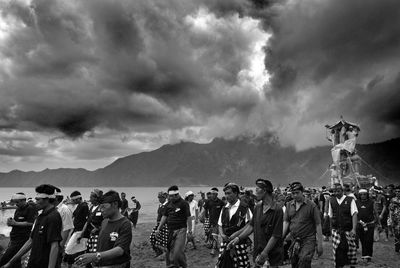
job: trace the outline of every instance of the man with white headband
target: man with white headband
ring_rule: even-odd
[[[60,249],[58,261],[58,267],[60,267],[64,253],[64,248],[70,235],[74,228],[72,216],[72,212],[68,207],[68,206],[63,203],[62,202],[64,197],[62,193],[60,188],[56,187],[56,191],[55,193],[56,197],[54,203],[55,206],[61,217],[62,221],[62,233],[61,231],[62,240],[60,243]]]
[[[211,198],[205,202],[204,207],[206,215],[208,215],[209,219],[210,227],[210,235],[212,235],[208,238],[211,242],[211,250],[210,254],[213,255],[217,253],[218,245],[219,245],[218,240],[219,229],[218,224],[219,216],[223,207],[225,206],[225,204],[222,200],[218,198],[218,188],[214,187],[212,188],[211,189]]]
[[[74,228],[73,233],[80,231],[82,231],[84,226],[87,221],[87,220],[89,213],[89,208],[86,202],[83,202],[82,196],[80,192],[79,191],[75,191],[71,193],[70,198],[73,202],[73,203],[77,205],[73,213],[73,222]],[[84,252],[78,252],[78,253],[71,255],[65,255],[65,260],[68,264],[68,268],[71,268],[77,256],[83,253]]]
[[[169,230],[168,241],[166,256],[166,263],[167,267],[181,267],[186,268],[187,266],[186,257],[184,252],[185,246],[186,241],[187,229],[191,230],[192,226],[191,216],[190,211],[189,204],[184,200],[180,196],[178,187],[175,185],[168,188],[169,201],[166,205],[164,212],[159,225],[156,231],[156,235],[158,235],[161,229],[166,222]]]
[[[37,216],[37,211],[34,206],[30,205],[26,202],[26,197],[24,193],[17,193],[12,195],[11,202],[17,206],[17,208],[14,214],[14,217],[7,220],[7,225],[13,228],[10,233],[10,242],[6,251],[3,255],[0,260],[0,267],[7,263],[21,248],[29,238],[33,223]],[[14,263],[11,267],[16,268],[21,268],[21,258]]]
[[[61,235],[62,223],[61,216],[54,207],[55,191],[55,186],[44,184],[35,188],[37,194],[36,199],[36,206],[38,210],[42,210],[42,213],[37,217],[32,231],[30,237],[14,257],[3,267],[8,268],[13,267],[12,265],[17,262],[20,258],[30,250],[31,250],[27,268],[56,268],[59,249],[59,243],[62,239]]]
[[[358,198],[356,201],[358,212],[357,237],[360,240],[362,248],[362,255],[361,259],[366,262],[370,262],[372,257],[373,252],[374,234],[375,223],[379,223],[379,217],[376,209],[374,205],[374,201],[370,198],[366,189],[360,189],[358,193]]]

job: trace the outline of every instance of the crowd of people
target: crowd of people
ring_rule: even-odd
[[[294,182],[284,189],[274,188],[270,180],[258,179],[255,183],[255,193],[251,190],[246,190],[234,183],[227,183],[223,188],[222,198],[218,198],[219,190],[215,186],[207,193],[200,192],[201,197],[196,204],[192,190],[184,194],[184,199],[179,197],[178,187],[171,188],[166,192],[159,193],[160,203],[156,225],[151,235],[151,244],[157,257],[165,253],[167,267],[187,267],[185,252],[188,242],[193,242],[193,249],[196,249],[194,235],[194,224],[203,223],[205,242],[212,256],[219,253],[216,267],[251,267],[250,256],[251,252],[255,267],[277,267],[287,263],[294,267],[310,267],[315,254],[319,256],[323,255],[323,241],[332,241],[333,261],[335,267],[355,266],[358,262],[357,251],[361,247],[361,261],[365,264],[371,262],[373,255],[373,244],[381,239],[382,232],[385,242],[394,236],[394,249],[397,254],[400,250],[400,186],[389,185],[384,188],[377,186],[362,188],[353,187],[348,184],[336,184],[329,188],[312,189],[303,187],[302,182]]]
[[[323,241],[332,241],[334,267],[354,266],[358,263],[357,252],[361,247],[361,261],[367,263],[373,259],[373,244],[382,238],[385,242],[394,237],[394,252],[400,252],[400,186],[389,185],[384,188],[376,186],[367,189],[351,187],[347,184],[336,184],[329,188],[315,189],[305,188],[301,182],[292,182],[287,188],[274,187],[268,179],[257,179],[254,185],[255,191],[247,190],[232,182],[225,184],[221,193],[216,186],[206,193],[199,192],[201,198],[196,201],[193,190],[181,194],[178,186],[174,185],[159,193],[156,223],[150,235],[150,244],[157,258],[165,258],[166,267],[187,267],[186,250],[191,246],[194,251],[199,247],[200,237],[196,237],[195,226],[202,223],[205,245],[213,256],[218,256],[215,267],[252,267],[276,267],[286,264],[296,267],[310,267],[314,256],[323,254]],[[131,199],[133,206],[129,207],[126,195],[112,190],[105,193],[98,189],[93,189],[87,203],[78,190],[65,197],[60,188],[47,184],[37,186],[35,200],[28,200],[23,192],[13,194],[11,201],[17,208],[13,217],[7,220],[7,225],[12,227],[9,245],[0,260],[0,267],[22,267],[21,257],[30,252],[26,267],[30,268],[47,267],[61,267],[62,263],[68,267],[80,267],[127,268],[131,266],[131,251],[132,233],[136,226],[141,205],[134,195]]]

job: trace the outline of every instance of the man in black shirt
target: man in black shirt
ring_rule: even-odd
[[[275,203],[273,196],[273,188],[272,184],[269,180],[261,179],[256,179],[256,196],[258,201],[262,201],[256,204],[253,217],[245,227],[231,235],[231,241],[228,245],[228,247],[234,246],[245,239],[254,231],[254,245],[253,256],[256,268],[263,267],[266,263],[268,267],[276,267],[282,264],[283,258],[283,245],[282,241],[283,221],[283,209]]]
[[[87,203],[83,201],[81,193],[79,191],[75,191],[71,193],[70,197],[73,202],[77,205],[73,213],[73,222],[74,228],[73,233],[80,231],[82,231],[84,226],[87,221],[87,220],[89,213],[89,209]],[[65,260],[68,264],[68,268],[71,268],[74,261],[77,256],[83,253],[84,252],[80,252],[72,255],[65,255]]]
[[[131,200],[133,204],[131,211],[132,209],[132,211],[129,217],[132,223],[135,229],[138,221],[139,211],[141,209],[141,205],[139,201],[138,200],[137,201],[135,196],[133,196],[132,195]]]
[[[167,246],[168,238],[168,231],[167,224],[164,224],[164,225],[160,232],[158,236],[154,235],[160,223],[166,209],[166,205],[168,202],[167,197],[168,199],[168,195],[167,193],[162,191],[158,193],[159,207],[158,205],[157,215],[156,226],[154,227],[152,232],[150,236],[150,242],[154,251],[155,251],[157,257],[163,254],[163,248],[164,250]]]
[[[10,242],[6,251],[2,257],[0,261],[0,267],[7,263],[21,248],[29,238],[33,223],[37,216],[37,211],[35,207],[26,203],[26,197],[24,193],[18,193],[13,195],[11,199],[11,203],[15,204],[17,208],[14,214],[14,217],[7,220],[7,225],[12,227],[10,235]],[[21,259],[19,259],[10,267],[14,268],[21,268]]]
[[[211,190],[211,198],[205,202],[204,208],[206,213],[209,217],[210,229],[211,236],[208,238],[212,240],[211,241],[212,248],[210,254],[213,255],[215,254],[218,247],[218,232],[219,234],[218,222],[219,216],[222,209],[225,205],[223,201],[222,200],[218,198],[218,188],[214,187]]]
[[[121,201],[119,194],[116,192],[111,190],[103,195],[101,202],[100,209],[104,218],[100,231],[98,239],[97,252],[95,253],[86,253],[79,256],[75,259],[75,264],[82,266],[92,263],[94,267],[107,267],[130,268],[130,246],[132,239],[132,230],[130,221],[120,213]]]
[[[121,214],[126,217],[128,217],[128,200],[126,199],[126,195],[123,191],[121,194],[121,203],[122,201],[121,210]]]
[[[369,198],[368,191],[365,189],[359,189],[359,199],[357,199],[356,203],[358,211],[358,222],[356,231],[357,233],[357,238],[361,241],[362,251],[362,255],[361,259],[367,262],[370,262],[373,254],[374,233],[375,223],[379,221],[379,217],[373,200]]]
[[[168,189],[169,202],[166,204],[166,208],[163,215],[159,226],[156,231],[156,235],[158,235],[161,229],[166,222],[168,226],[169,232],[168,243],[166,255],[166,263],[167,267],[181,267],[186,268],[187,266],[186,257],[184,252],[186,241],[187,229],[191,230],[192,226],[191,213],[190,214],[189,204],[184,200],[180,197],[178,187],[174,185]]]
[[[18,252],[4,267],[8,268],[30,250],[31,250],[27,268],[56,268],[59,249],[59,243],[62,239],[61,234],[62,226],[62,222],[60,214],[57,211],[54,206],[55,192],[55,186],[45,184],[36,187],[37,196],[36,197],[36,201],[37,209],[43,211],[37,218],[32,231],[30,237],[20,250]]]

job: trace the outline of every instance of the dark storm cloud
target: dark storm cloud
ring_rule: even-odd
[[[284,101],[291,104],[287,108],[301,125],[312,122],[330,122],[341,115],[361,123],[368,131],[363,133],[365,140],[386,139],[400,134],[399,113],[399,82],[397,75],[400,65],[398,59],[400,55],[400,2],[395,0],[373,1],[313,1],[288,1],[277,8],[278,12],[277,16],[266,16],[267,28],[272,31],[272,36],[266,47],[265,65],[271,76],[271,89],[265,94],[277,103]],[[305,104],[295,105],[303,98],[311,98]],[[382,136],[382,129],[387,129],[391,129]],[[299,113],[299,108],[306,111]]]
[[[154,133],[165,131],[180,132],[172,135],[196,137],[229,136],[252,132],[275,131],[288,143],[303,148],[315,145],[315,136],[309,135],[342,115],[359,123],[368,131],[367,140],[390,138],[399,133],[398,83],[400,32],[400,2],[387,0],[379,1],[267,1],[257,0],[183,1],[179,0],[127,1],[69,1],[35,0],[28,4],[21,1],[7,1],[0,5],[2,18],[10,24],[7,36],[0,44],[0,56],[4,59],[0,65],[0,128],[34,131],[59,131],[74,140],[97,128]],[[254,58],[254,43],[261,40],[264,44],[263,60],[270,75],[270,83],[264,86],[264,95],[259,92],[248,73]],[[378,133],[373,126],[386,130]],[[265,33],[271,34],[271,38],[261,37]],[[379,110],[381,102],[387,105]]]
[[[3,91],[0,108],[5,111],[0,118],[0,126],[37,131],[57,129],[69,137],[77,138],[97,127],[104,127],[127,130],[131,128],[140,131],[156,131],[203,125],[209,116],[222,115],[230,109],[248,113],[258,101],[256,96],[248,90],[244,92],[228,89],[238,85],[241,70],[248,67],[251,54],[251,34],[236,26],[242,22],[237,16],[218,18],[204,5],[194,2],[166,1],[68,1],[36,0],[29,4],[17,1],[11,1],[1,5],[2,18],[10,21],[14,30],[1,46],[0,54],[12,64],[1,69]],[[213,21],[207,22],[206,29],[198,28],[195,21],[204,15]],[[201,8],[207,9],[202,15]],[[217,80],[220,86],[214,85]]]

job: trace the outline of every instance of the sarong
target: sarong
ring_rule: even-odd
[[[159,233],[157,237],[155,234],[155,232],[159,225],[157,222],[157,224],[153,229],[150,236],[150,243],[154,249],[154,247],[166,248],[168,243],[168,234],[169,236],[168,228],[166,224],[164,224]]]
[[[98,234],[91,234],[88,240],[88,246],[87,244],[88,252],[91,253],[96,253],[97,251],[98,238]]]
[[[235,264],[233,268],[249,268],[250,266],[250,261],[248,255],[248,246],[246,242],[235,245],[233,259]],[[227,244],[227,242],[222,242],[221,244],[219,256],[218,258],[222,258],[221,257],[226,248]]]
[[[356,252],[357,250],[356,246],[355,239],[348,231],[344,232],[340,232],[332,228],[333,257],[336,264],[339,264],[339,266],[350,265],[357,265],[357,259]]]

